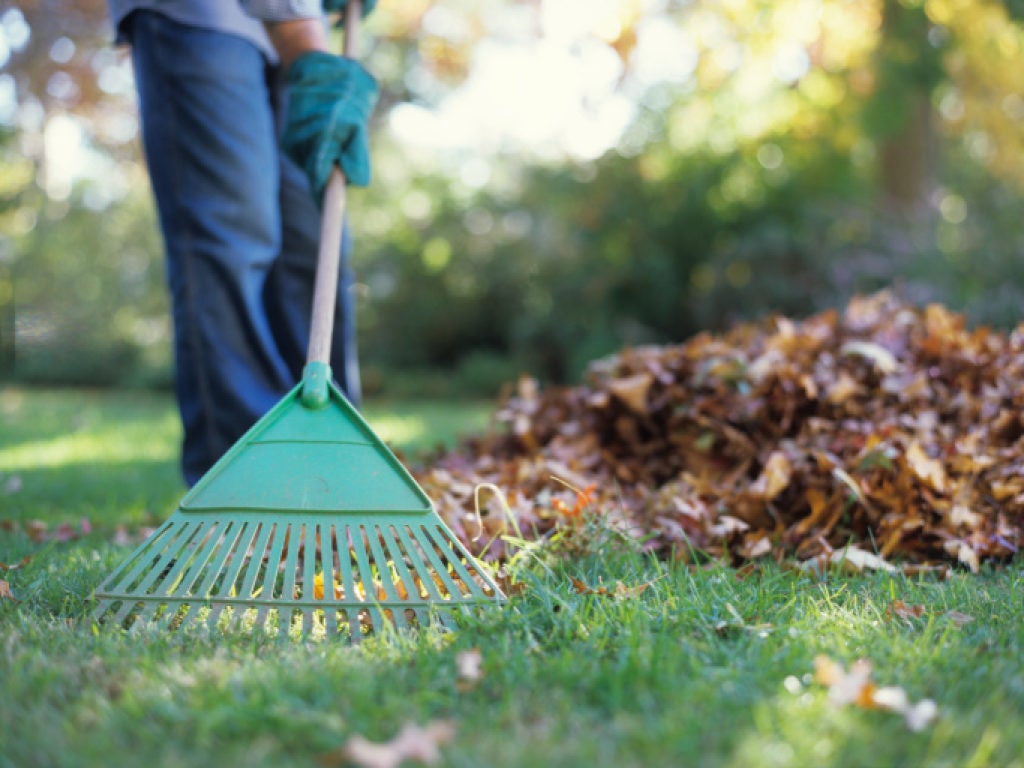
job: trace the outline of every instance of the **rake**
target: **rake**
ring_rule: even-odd
[[[173,514],[95,589],[95,620],[120,627],[181,629],[204,625],[210,630],[260,632],[285,637],[320,635],[358,641],[367,635],[403,628],[452,625],[452,613],[505,600],[498,586],[440,519],[424,491],[332,382],[329,358],[346,190],[343,173],[336,168],[326,189],[307,361],[301,382],[247,432],[182,499]],[[360,3],[350,2],[346,9],[345,55],[353,55]]]

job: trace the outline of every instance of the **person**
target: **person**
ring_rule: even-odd
[[[367,122],[377,96],[376,81],[356,62],[328,52],[327,12],[344,9],[343,0],[281,0],[107,0],[117,40],[129,45],[137,92],[143,146],[164,243],[174,339],[174,388],[183,428],[180,468],[189,487],[301,378],[308,341],[323,191],[331,166],[338,161],[350,184],[368,184]],[[331,362],[338,385],[356,405],[360,396],[350,264],[351,238],[345,226]],[[374,7],[371,0],[364,4],[364,15]]]

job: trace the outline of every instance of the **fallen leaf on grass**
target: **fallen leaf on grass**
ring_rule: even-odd
[[[9,582],[5,580],[0,580],[0,600],[7,599],[11,600],[15,602],[20,602],[14,596],[11,590]]]
[[[975,617],[955,610],[951,610],[945,614],[945,617],[955,624],[958,628],[975,621]]]
[[[920,605],[907,605],[903,600],[894,600],[888,610],[889,615],[907,620],[921,618],[924,613],[924,606]]]
[[[617,581],[615,587],[612,591],[606,587],[602,586],[595,588],[591,587],[581,580],[571,576],[570,579],[577,594],[586,595],[590,594],[621,599],[626,599],[639,596],[651,586],[654,582],[646,582],[632,587],[626,586],[622,581]]]
[[[66,542],[78,539],[91,533],[93,529],[89,518],[82,517],[77,528],[69,523],[62,523],[51,531],[48,524],[41,520],[32,520],[25,523],[24,530],[29,539],[36,543],[43,543],[49,541]]]
[[[373,742],[359,735],[351,736],[343,747],[327,755],[321,762],[327,766],[338,766],[351,763],[364,768],[397,768],[406,760],[415,761],[428,766],[439,765],[441,757],[440,747],[451,742],[455,734],[454,724],[449,721],[432,721],[422,727],[412,723],[406,723],[395,737],[387,742]]]
[[[48,525],[44,522],[40,520],[32,520],[25,524],[25,533],[33,542],[40,543],[47,539]]]
[[[932,699],[923,699],[916,703],[911,703],[904,689],[896,686],[878,687],[871,678],[872,664],[866,659],[858,659],[848,671],[840,664],[825,656],[817,656],[814,661],[815,671],[814,680],[827,687],[829,701],[837,706],[853,705],[865,709],[874,709],[894,712],[902,715],[908,728],[915,732],[921,731],[933,722],[938,715],[938,707]]]
[[[456,689],[464,693],[473,689],[482,678],[482,664],[483,660],[482,653],[477,647],[458,654],[455,659],[456,665]]]
[[[9,564],[0,563],[0,570],[9,571],[17,570],[26,566],[32,561],[33,557],[32,555],[27,555],[15,564]]]
[[[883,558],[873,553],[851,545],[846,547],[828,552],[804,562],[800,566],[805,570],[822,570],[826,566],[830,566],[855,573],[860,573],[866,570],[871,571],[883,571],[893,573],[900,571],[897,567]]]
[[[501,568],[494,574],[494,578],[499,588],[506,597],[519,596],[526,593],[526,583],[514,581],[513,578],[505,568]]]

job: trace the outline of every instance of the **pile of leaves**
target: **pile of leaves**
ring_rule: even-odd
[[[964,318],[939,305],[916,308],[888,291],[852,300],[842,311],[830,310],[799,321],[778,315],[716,335],[705,332],[680,345],[632,348],[592,364],[581,387],[542,389],[526,378],[502,401],[493,431],[441,456],[416,476],[456,534],[485,558],[501,559],[509,554],[508,535],[538,540],[595,519],[650,550],[675,558],[714,558],[738,565],[764,558],[803,565],[870,558],[872,567],[978,567],[983,561],[1012,558],[1024,538],[1024,325],[1009,334],[986,328],[970,329]],[[496,487],[508,504],[481,503]]]

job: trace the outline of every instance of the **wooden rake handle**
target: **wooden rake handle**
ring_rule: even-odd
[[[325,188],[311,322],[310,338],[307,353],[307,364],[314,363],[329,365],[339,274],[341,243],[346,204],[346,179],[342,170],[336,165]],[[343,55],[350,58],[357,58],[359,25],[362,13],[362,0],[350,0],[345,9]]]

